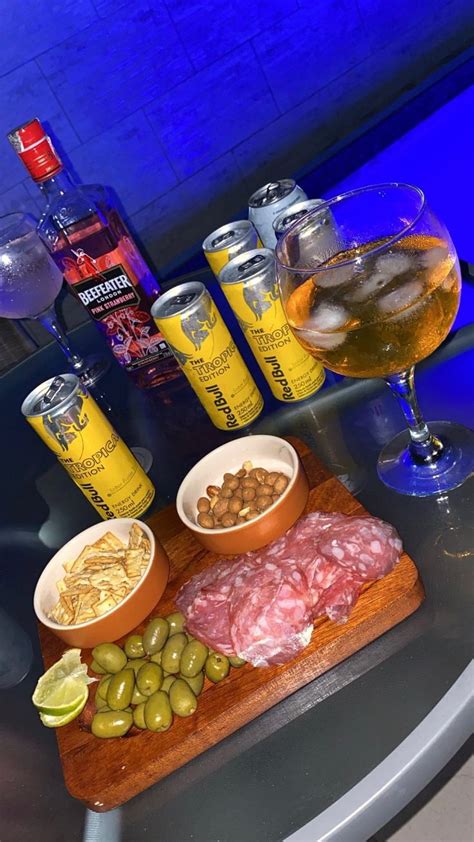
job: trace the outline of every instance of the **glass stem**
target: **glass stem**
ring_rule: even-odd
[[[54,305],[52,306],[36,317],[37,319],[54,338],[58,343],[67,359],[70,366],[77,375],[84,371],[85,366],[84,359],[72,350],[68,339],[59,322]]]
[[[428,463],[436,461],[442,453],[443,445],[441,441],[430,433],[429,429],[422,415],[418,405],[414,381],[414,365],[404,372],[386,377],[385,380],[394,396],[398,401],[407,423],[410,436],[409,448],[412,456],[417,462]]]

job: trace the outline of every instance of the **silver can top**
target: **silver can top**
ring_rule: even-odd
[[[179,314],[185,313],[195,306],[204,296],[208,294],[205,286],[200,282],[194,281],[180,284],[170,289],[163,294],[154,303],[151,309],[151,314],[154,319],[160,319],[170,318]]]
[[[275,217],[273,223],[273,227],[277,236],[278,237],[283,235],[287,229],[299,219],[323,203],[323,199],[316,199],[298,202],[288,207]]]
[[[209,253],[218,252],[241,241],[248,235],[249,231],[255,230],[253,224],[248,220],[240,220],[223,225],[207,236],[203,242],[202,247],[204,251]]]
[[[64,411],[68,406],[80,387],[84,388],[76,375],[69,373],[65,373],[49,379],[38,386],[25,398],[22,404],[21,409],[22,414],[26,417],[31,417],[55,414]]]
[[[269,249],[253,249],[242,253],[231,260],[224,266],[219,274],[218,279],[219,283],[223,285],[227,284],[242,283],[246,281],[253,281],[260,280],[267,277],[269,273],[275,273],[275,257],[273,251]]]
[[[282,179],[277,181],[268,183],[254,192],[250,197],[248,203],[250,208],[261,208],[276,203],[290,194],[296,188],[296,182],[292,179]]]

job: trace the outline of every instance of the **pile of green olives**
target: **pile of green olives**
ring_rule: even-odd
[[[215,684],[228,676],[231,667],[239,668],[246,662],[237,657],[227,657],[209,649],[202,643],[185,632],[183,614],[175,612],[165,618],[157,617],[151,620],[142,635],[132,634],[125,641],[122,647],[114,643],[101,643],[93,649],[91,669],[101,676],[95,695],[96,710],[91,723],[92,734],[100,738],[124,737],[133,725],[137,728],[157,732],[167,731],[171,727],[174,715],[184,718],[193,715],[197,708],[197,698],[203,689],[205,677]]]

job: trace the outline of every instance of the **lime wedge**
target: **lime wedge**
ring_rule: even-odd
[[[97,680],[87,676],[87,665],[80,662],[80,649],[73,649],[67,651],[58,662],[54,665],[39,679],[32,698],[33,703],[39,711],[49,716],[61,717],[72,712],[88,699],[88,684]]]
[[[53,728],[60,727],[69,723],[79,716],[83,709],[88,699],[88,690],[86,686],[85,689],[84,698],[75,709],[61,716],[56,716],[50,715],[40,712],[39,715],[42,723],[47,727]]]

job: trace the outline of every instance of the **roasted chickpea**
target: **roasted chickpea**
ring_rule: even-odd
[[[259,511],[264,511],[271,506],[273,502],[271,497],[266,495],[262,495],[257,498],[256,504]]]
[[[197,518],[197,522],[201,527],[209,529],[213,529],[215,525],[214,517],[210,514],[206,513],[200,513]]]
[[[219,498],[212,511],[214,518],[219,519],[227,512],[229,503],[228,499],[224,498]]]
[[[259,484],[257,480],[255,478],[251,477],[245,477],[241,482],[241,486],[244,488],[252,488],[256,489]]]
[[[249,510],[246,515],[245,518],[246,521],[252,520],[260,514],[257,510]]]
[[[271,472],[267,474],[266,482],[267,484],[273,486],[275,482],[281,474],[278,472]]]
[[[255,468],[250,471],[250,477],[256,478],[259,483],[265,483],[268,472],[265,469],[261,468]]]
[[[254,499],[256,496],[256,489],[253,487],[244,487],[242,495],[242,499],[247,502]]]
[[[273,488],[269,485],[265,483],[266,484],[262,484],[256,489],[256,493],[257,497],[262,496],[271,496],[273,492]]]
[[[241,498],[233,496],[228,502],[228,509],[229,513],[236,514],[239,512],[242,506],[242,502]]]
[[[205,513],[209,512],[210,508],[210,502],[208,498],[206,497],[202,497],[198,499],[197,506],[198,512],[203,513]]]
[[[274,491],[279,494],[282,494],[285,489],[287,488],[289,481],[288,477],[282,474],[280,474],[275,482],[273,486]]]
[[[220,494],[221,498],[229,498],[233,496],[233,490],[226,482],[222,487]]]
[[[209,485],[206,490],[206,494],[207,494],[209,498],[211,498],[219,495],[221,490],[220,487],[213,485]]]
[[[227,528],[231,527],[235,525],[237,520],[236,515],[229,512],[226,512],[222,517],[221,522],[223,527]]]

